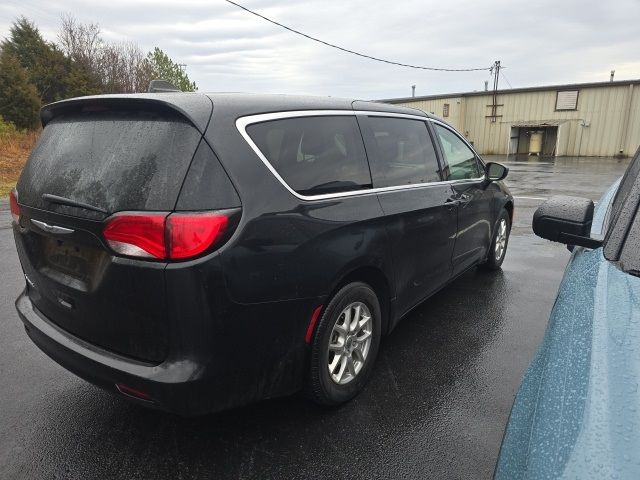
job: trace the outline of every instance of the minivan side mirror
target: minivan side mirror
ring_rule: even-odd
[[[490,162],[485,165],[485,172],[486,178],[490,181],[499,181],[503,179],[508,175],[509,169],[503,165],[499,163],[494,162]]]
[[[601,241],[590,238],[590,233],[594,210],[594,204],[592,200],[584,198],[568,196],[553,196],[542,204],[534,213],[532,226],[535,234],[542,238],[568,245],[574,245],[592,248],[597,248],[602,245]]]

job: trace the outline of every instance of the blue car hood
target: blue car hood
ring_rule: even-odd
[[[602,248],[590,250],[575,249],[565,272],[540,349],[528,369],[515,399],[495,473],[496,479],[599,478],[640,479],[640,279],[623,272],[603,257]],[[612,187],[599,203],[592,227],[594,235],[601,231],[611,197],[616,191]]]

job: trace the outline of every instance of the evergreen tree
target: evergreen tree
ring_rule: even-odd
[[[153,51],[148,53],[146,60],[149,64],[154,78],[168,81],[181,90],[187,92],[192,92],[197,90],[196,82],[191,82],[188,76],[179,65],[173,62],[170,57],[159,48],[155,47]]]
[[[35,86],[30,83],[27,72],[21,65],[17,58],[8,51],[3,49],[0,53],[0,115],[5,120],[11,122],[19,129],[30,129],[37,128],[39,121],[40,100]]]
[[[73,96],[99,93],[99,87],[92,79],[90,72],[84,71],[73,63],[54,43],[46,42],[35,25],[24,17],[21,17],[12,24],[9,37],[2,42],[1,48],[15,57],[26,71],[30,82],[34,85],[43,103],[48,103]]]

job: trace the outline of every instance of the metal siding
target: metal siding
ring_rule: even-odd
[[[627,128],[626,153],[630,155],[634,154],[640,144],[640,89],[638,86],[634,86],[633,93],[633,97],[631,100],[631,109],[629,121]]]
[[[632,101],[623,149],[625,155],[632,155],[640,143],[640,87],[636,86],[629,99],[629,84],[616,83],[615,85],[583,88],[579,90],[577,111],[555,111],[557,89],[498,93],[498,104],[504,104],[496,110],[501,115],[494,124],[485,116],[490,114],[492,98],[491,92],[466,96],[444,97],[428,100],[407,101],[400,104],[421,109],[441,116],[444,103],[450,103],[450,116],[446,120],[467,137],[481,154],[506,154],[508,146],[511,125],[516,122],[566,121],[569,125],[564,126],[559,134],[561,144],[566,147],[565,155],[613,156],[619,153],[627,111],[627,102]],[[588,123],[588,127],[579,126],[584,120]],[[464,124],[461,115],[464,110]]]

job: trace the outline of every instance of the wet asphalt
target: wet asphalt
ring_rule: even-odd
[[[536,206],[554,193],[584,196],[597,200],[611,182],[623,173],[629,160],[582,158],[553,159],[485,157],[506,164],[511,170],[506,182],[516,197],[515,221],[503,270],[491,273],[472,270],[414,310],[383,342],[373,378],[365,391],[349,404],[333,409],[319,408],[299,396],[277,399],[205,417],[186,419],[138,407],[88,384],[58,366],[36,348],[26,335],[12,303],[25,284],[14,247],[6,199],[0,202],[0,479],[59,479],[237,478],[241,479],[340,478],[490,479],[499,451],[502,435],[518,384],[541,339],[569,253],[565,247],[539,239],[531,233],[531,219]]]

